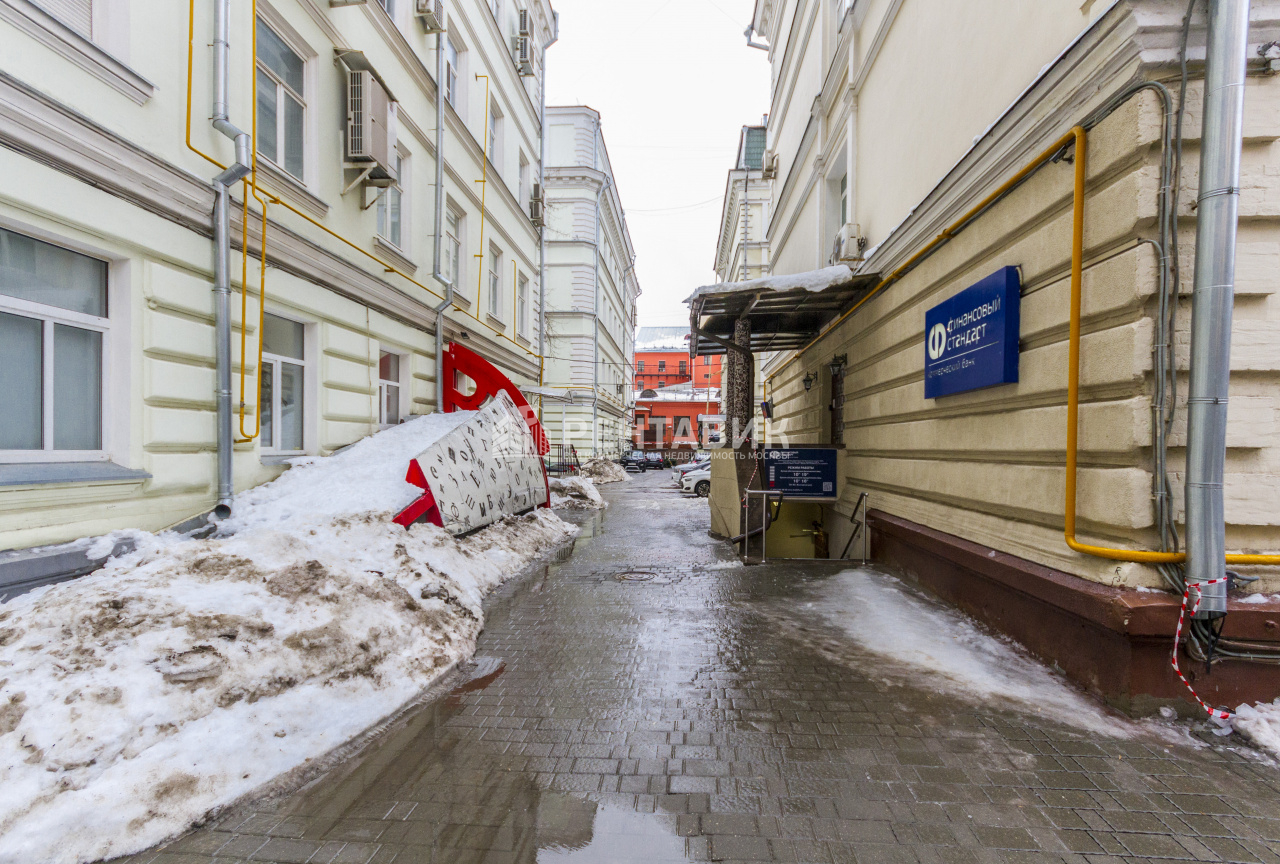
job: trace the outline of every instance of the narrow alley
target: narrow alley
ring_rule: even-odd
[[[456,864],[475,862],[787,861],[794,862],[1080,862],[1169,859],[1280,863],[1280,773],[1254,752],[1206,733],[1204,722],[1132,722],[1091,707],[1093,718],[1059,717],[953,698],[923,669],[915,675],[876,656],[818,614],[824,590],[850,562],[742,567],[727,546],[706,536],[706,503],[673,490],[665,471],[602,487],[609,509],[577,516],[583,533],[549,563],[508,582],[486,601],[486,625],[473,661],[443,682],[434,699],[405,712],[362,750],[301,787],[233,808],[205,827],[160,848],[120,860],[132,864],[230,864],[243,861]]]

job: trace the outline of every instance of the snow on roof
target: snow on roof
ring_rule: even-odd
[[[720,397],[720,388],[714,387],[694,387],[688,384],[684,384],[660,388],[644,388],[648,390],[652,390],[656,395],[652,397],[644,397],[640,395],[644,390],[637,391],[636,400],[647,402],[661,401],[666,402],[697,401],[718,401]]]
[[[847,265],[836,265],[831,267],[799,273],[771,276],[740,282],[717,283],[700,287],[683,302],[687,304],[704,295],[758,291],[768,291],[783,292],[801,289],[812,292],[820,292],[837,285],[848,283],[853,277],[853,272]]]
[[[634,348],[636,352],[651,351],[688,351],[689,330],[687,326],[677,326],[675,327],[642,327],[638,329]]]

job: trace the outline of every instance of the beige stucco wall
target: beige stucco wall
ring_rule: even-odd
[[[828,413],[821,386],[806,394],[799,381],[810,370],[826,381],[825,363],[835,354],[849,354],[844,423],[849,468],[837,512],[847,515],[859,491],[870,491],[872,507],[1044,564],[1105,583],[1156,586],[1160,576],[1147,566],[1106,561],[1073,553],[1064,544],[1065,413],[1072,167],[1065,163],[1047,166],[969,228],[827,335],[796,363],[772,363],[780,427],[800,442],[822,441]],[[1155,548],[1151,488],[1152,343],[1157,261],[1145,238],[1154,236],[1161,115],[1155,98],[1145,93],[1103,122],[1090,136],[1085,242],[1080,443],[1079,535],[1086,541],[1137,548]],[[1280,550],[1280,452],[1276,436],[1276,401],[1280,391],[1280,347],[1269,336],[1280,322],[1276,260],[1280,250],[1280,185],[1275,176],[1280,79],[1252,77],[1248,83],[1240,248],[1233,344],[1226,486],[1227,544],[1233,550]],[[1020,382],[935,400],[923,399],[924,316],[927,309],[1007,264],[1021,268],[1022,282]],[[1188,115],[1180,231],[1184,296],[1179,308],[1180,398],[1184,400],[1199,119],[1194,109]],[[1178,501],[1185,431],[1175,434],[1170,459]],[[1257,567],[1264,590],[1280,590],[1280,573]],[[1198,106],[1201,92],[1194,83],[1187,100]]]

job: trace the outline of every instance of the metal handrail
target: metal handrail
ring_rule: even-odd
[[[863,539],[863,550],[862,563],[865,564],[868,560],[868,543],[869,533],[867,509],[867,504],[869,497],[869,492],[861,492],[849,520],[855,527],[839,559],[844,560],[854,540],[861,534]],[[857,519],[860,511],[864,514],[862,520]]]

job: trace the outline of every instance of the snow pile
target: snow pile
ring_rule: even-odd
[[[1262,703],[1252,706],[1246,704],[1239,706],[1230,722],[1233,729],[1256,746],[1280,758],[1280,698],[1271,703]]]
[[[1263,593],[1254,593],[1241,598],[1240,602],[1248,604],[1265,604],[1280,601],[1280,594],[1269,596]]]
[[[621,482],[630,480],[626,472],[618,463],[602,458],[596,458],[588,461],[581,466],[580,476],[590,480],[597,485],[606,483]]]
[[[860,569],[841,572],[825,584],[815,610],[868,651],[882,657],[886,670],[899,669],[905,679],[919,684],[922,674],[935,689],[966,699],[1014,707],[1089,730],[1111,735],[1131,734],[1132,726],[1118,717],[1105,713],[1098,705],[1010,643],[990,635],[954,609],[917,594],[895,578],[871,570]]]
[[[330,458],[301,460],[277,481],[237,496],[232,517],[212,540],[184,540],[176,535],[128,532],[139,546],[90,577],[32,592],[0,605],[0,863],[80,862],[132,853],[179,833],[217,807],[245,795],[278,775],[317,759],[398,709],[445,671],[471,654],[483,623],[481,601],[488,591],[576,531],[547,510],[505,520],[460,541],[435,526],[398,527],[389,518],[420,493],[402,480],[409,459],[471,415],[455,414],[420,418],[367,439]]]
[[[592,480],[580,477],[571,478],[549,478],[552,509],[580,510],[603,509],[608,506],[597,490]]]

